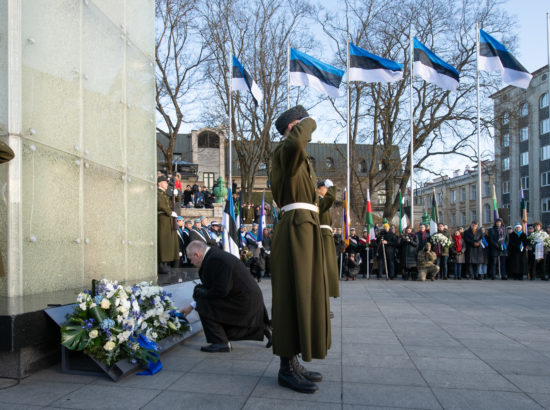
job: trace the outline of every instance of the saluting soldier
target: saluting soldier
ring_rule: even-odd
[[[7,162],[14,158],[15,155],[13,151],[8,145],[1,141],[0,142],[0,164]],[[0,276],[4,276],[4,267],[1,252],[0,255]]]
[[[158,237],[158,251],[159,273],[167,273],[169,263],[179,260],[179,247],[176,229],[173,218],[177,218],[178,215],[172,210],[170,197],[165,192],[168,187],[168,180],[164,175],[157,179],[158,186],[157,195],[157,209],[158,215],[157,219]]]
[[[318,182],[319,208],[319,213],[320,225],[322,236],[327,278],[328,278],[329,292],[329,297],[339,297],[339,275],[335,243],[333,238],[332,221],[330,210],[336,198],[336,188],[331,180],[327,180]]]
[[[278,375],[278,384],[303,393],[313,393],[319,389],[315,382],[323,380],[320,373],[307,371],[298,361],[297,355],[301,354],[303,360],[324,359],[331,342],[330,316],[327,276],[326,276],[320,225],[315,173],[305,150],[317,125],[302,106],[297,106],[282,114],[277,120],[275,126],[284,137],[271,156],[272,168],[270,178],[273,196],[277,204],[281,207],[282,215],[275,229],[271,248],[273,348],[274,354],[280,356],[280,367]]]

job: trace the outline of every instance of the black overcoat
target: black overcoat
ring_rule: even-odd
[[[520,275],[526,274],[528,265],[527,262],[527,248],[528,242],[527,237],[523,231],[519,236],[513,231],[509,236],[509,246],[508,250],[509,272],[508,272],[511,276]],[[523,244],[523,250],[521,245]]]
[[[474,234],[473,230],[470,228],[465,231],[463,237],[466,244],[466,262],[472,264],[481,264],[486,263],[484,253],[483,247],[481,245],[482,234],[481,229],[478,228]],[[474,246],[477,242],[480,246]]]
[[[411,268],[416,267],[417,263],[418,245],[418,237],[413,233],[409,234],[403,234],[399,239],[399,253],[401,266],[405,268]]]

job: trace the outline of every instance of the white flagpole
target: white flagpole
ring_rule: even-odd
[[[291,52],[290,41],[288,41],[287,54],[287,74],[288,78],[287,85],[287,110],[290,109],[290,56]]]
[[[350,98],[351,100],[350,91],[350,82],[349,78],[350,68],[350,45],[349,32],[347,38],[347,133],[346,156],[346,185],[348,194],[347,197],[347,210],[348,222],[351,226],[350,202],[351,203],[350,176]]]
[[[411,217],[410,223],[414,232],[414,129],[413,106],[413,67],[414,49],[414,45],[412,33],[412,23],[410,26],[410,162],[410,213],[411,211],[410,219]]]
[[[477,99],[477,142],[478,164],[478,190],[477,188],[478,196],[478,213],[477,217],[480,228],[483,224],[482,205],[482,177],[480,145],[480,78],[479,61],[480,49],[479,26],[479,22],[476,21],[476,77]]]
[[[228,149],[229,173],[228,188],[232,188],[232,55],[230,56],[229,71],[229,94],[228,98],[229,112],[229,126],[228,145]]]

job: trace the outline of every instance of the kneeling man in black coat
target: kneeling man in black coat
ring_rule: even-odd
[[[206,339],[210,345],[201,347],[201,351],[210,352],[229,352],[231,348],[230,340],[263,340],[264,334],[270,339],[267,315],[261,290],[245,265],[237,258],[231,254],[215,247],[209,247],[203,241],[191,241],[187,247],[186,252],[188,257],[192,264],[199,268],[199,276],[202,283],[194,287],[193,298],[196,302],[180,311],[187,315],[194,307],[198,312]]]

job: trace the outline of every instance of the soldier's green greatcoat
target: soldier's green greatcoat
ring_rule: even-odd
[[[271,248],[273,353],[284,358],[300,354],[304,361],[325,358],[331,342],[328,285],[324,265],[323,247],[319,223],[319,213],[303,209],[282,212],[279,222],[275,227]],[[273,196],[279,207],[298,202],[302,202],[317,205],[316,176],[305,149],[316,126],[315,120],[307,118],[292,127],[289,135],[278,145],[272,154],[272,169],[270,177]]]
[[[157,227],[158,233],[158,262],[171,262],[179,259],[179,247],[176,230],[174,228],[173,220],[171,216],[172,212],[171,204],[169,196],[165,192],[159,188],[157,191],[157,201],[158,223]]]
[[[14,158],[14,153],[12,149],[6,144],[4,142],[0,141],[0,164],[9,161]],[[0,276],[4,276],[4,267],[1,252],[0,255]]]
[[[332,230],[325,228],[321,228],[322,238],[325,258],[326,272],[328,280],[329,292],[329,297],[339,297],[339,275],[336,250]],[[332,226],[332,219],[330,215],[330,210],[336,198],[336,188],[332,185],[328,190],[324,197],[319,197],[319,209],[320,225]]]

